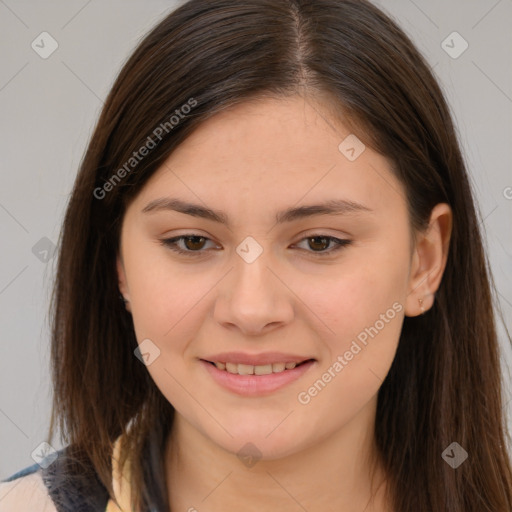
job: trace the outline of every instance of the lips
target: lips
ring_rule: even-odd
[[[280,362],[264,365],[252,365],[231,363],[215,362],[207,361],[215,365],[218,370],[225,371],[232,374],[245,375],[268,375],[274,373],[279,373],[290,370],[308,361],[298,362]]]
[[[286,353],[270,352],[258,354],[250,354],[238,352],[215,354],[202,360],[216,366],[218,370],[240,375],[267,375],[284,372],[292,369],[313,359],[294,354]]]
[[[229,352],[216,354],[202,358],[202,360],[213,363],[232,363],[238,365],[244,365],[257,366],[272,365],[276,363],[294,363],[297,365],[314,358],[306,356],[302,356],[297,354],[276,352],[269,352],[257,354],[251,354],[240,352]]]
[[[298,365],[293,361],[288,361],[290,368],[286,370],[286,363],[281,362],[264,365],[247,365],[218,361],[216,365],[214,362],[202,359],[198,360],[201,365],[214,381],[223,388],[235,394],[247,397],[262,397],[278,391],[304,376],[309,371],[316,367],[318,363],[315,359],[311,359],[302,360]],[[242,373],[247,370],[246,365],[254,369],[255,374]],[[236,369],[236,373],[229,373],[228,368]],[[277,373],[273,371],[274,365],[276,365]],[[223,370],[218,368],[219,365],[222,369],[223,364],[226,368]],[[269,371],[272,369],[272,373],[264,373]],[[279,371],[284,365],[285,369]]]

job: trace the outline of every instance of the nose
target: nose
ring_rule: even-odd
[[[219,284],[218,293],[215,304],[214,318],[218,323],[231,330],[238,329],[243,335],[250,336],[262,335],[274,329],[280,328],[292,321],[294,314],[293,302],[295,297],[276,265],[271,262],[264,251],[252,264],[245,261],[237,255],[232,269]]]

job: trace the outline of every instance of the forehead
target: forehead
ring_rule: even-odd
[[[392,202],[401,201],[405,204],[401,185],[393,174],[388,160],[363,144],[357,136],[338,120],[334,120],[321,105],[299,96],[285,98],[265,98],[243,103],[215,115],[201,124],[170,156],[151,178],[140,195],[139,202],[151,200],[169,193],[198,201],[214,202],[216,208],[235,203],[262,207],[274,203],[281,206],[306,202],[343,197],[349,200],[371,204],[371,208],[384,208]]]

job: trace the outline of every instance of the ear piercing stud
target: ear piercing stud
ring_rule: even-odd
[[[420,306],[421,314],[424,314],[425,312],[425,310],[423,304],[423,299],[418,299],[419,304]]]

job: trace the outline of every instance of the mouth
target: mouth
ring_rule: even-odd
[[[206,371],[216,383],[224,389],[241,396],[248,397],[254,397],[267,396],[299,379],[319,362],[315,359],[309,359],[302,361],[297,361],[270,363],[263,365],[250,365],[219,361],[211,361],[200,359],[199,361]]]
[[[245,375],[255,375],[259,376],[285,372],[291,370],[304,364],[314,361],[314,359],[309,359],[299,362],[294,362],[290,361],[285,363],[281,362],[262,365],[251,365],[238,363],[222,362],[202,360],[216,367],[220,371],[224,371],[232,374]]]

